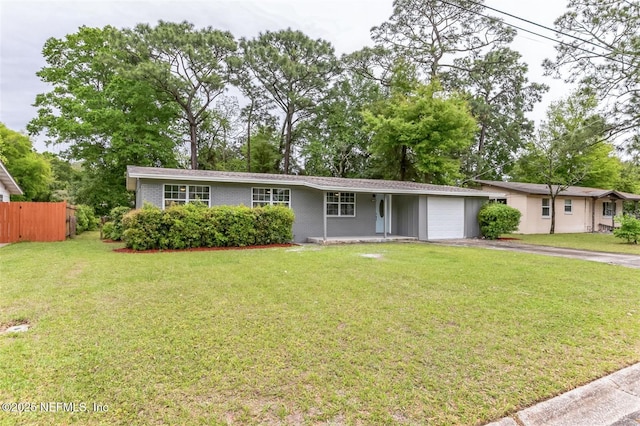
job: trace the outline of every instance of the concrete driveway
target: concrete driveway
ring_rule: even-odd
[[[640,256],[636,255],[599,252],[583,250],[560,248],[519,243],[512,240],[501,240],[461,239],[459,240],[446,240],[434,241],[432,243],[455,246],[480,247],[489,249],[514,251],[552,256],[579,259],[623,266],[631,268],[640,269]]]

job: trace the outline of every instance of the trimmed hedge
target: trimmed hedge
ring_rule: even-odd
[[[488,203],[481,208],[478,215],[480,230],[483,236],[488,239],[496,239],[501,235],[511,233],[517,230],[521,216],[521,212],[517,209],[501,203]]]
[[[294,220],[293,210],[285,207],[267,207],[251,208],[244,206],[217,206],[211,208],[196,204],[175,205],[164,210],[148,207],[130,212],[123,217],[123,239],[127,247],[136,250],[159,249],[179,249],[203,247],[236,247],[288,243],[293,239],[292,227]]]

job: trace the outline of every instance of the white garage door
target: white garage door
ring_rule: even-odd
[[[429,240],[464,238],[464,199],[455,197],[428,197],[427,206],[428,204],[428,234],[427,236]]]

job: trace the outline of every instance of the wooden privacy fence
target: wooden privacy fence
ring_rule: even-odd
[[[45,202],[11,202],[7,203],[0,203],[0,243],[9,243],[21,241],[35,241],[39,242],[62,241],[68,236],[75,235],[75,217],[73,209],[68,210],[66,202],[53,203]],[[73,226],[73,234],[70,231]]]

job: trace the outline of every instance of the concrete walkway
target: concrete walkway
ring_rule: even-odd
[[[611,264],[640,269],[640,256],[636,255],[600,252],[563,248],[525,244],[510,240],[496,240],[496,241],[477,239],[461,239],[459,240],[447,240],[433,241],[433,243],[439,244],[456,246],[479,247],[498,250],[505,250],[539,254],[559,257],[572,258]]]
[[[640,426],[640,363],[626,368],[566,393],[523,410],[511,416],[492,423],[486,426]]]

